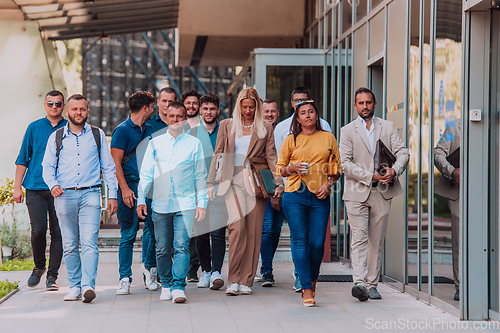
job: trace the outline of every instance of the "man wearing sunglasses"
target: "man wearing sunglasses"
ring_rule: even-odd
[[[46,94],[44,105],[46,113],[46,117],[36,120],[29,125],[24,136],[22,144],[16,163],[15,182],[13,196],[17,203],[23,202],[24,194],[21,185],[26,189],[26,203],[30,219],[31,229],[31,242],[35,267],[26,284],[30,287],[36,287],[40,282],[42,276],[47,270],[45,252],[46,246],[47,224],[50,230],[50,251],[46,285],[47,291],[55,291],[59,289],[56,282],[62,258],[62,240],[60,228],[54,206],[54,199],[42,177],[42,162],[49,136],[58,129],[66,125],[67,121],[62,116],[64,96],[60,91],[52,90]]]

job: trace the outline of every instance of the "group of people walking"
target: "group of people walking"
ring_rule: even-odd
[[[140,220],[144,221],[142,241],[142,270],[145,287],[153,291],[161,288],[160,299],[180,303],[186,302],[185,282],[198,282],[197,287],[218,290],[228,283],[224,293],[230,296],[251,294],[261,255],[262,287],[274,285],[272,262],[278,245],[283,219],[288,221],[296,280],[294,290],[302,292],[303,306],[313,306],[330,212],[330,195],[333,186],[344,172],[345,179],[343,196],[352,233],[351,252],[354,285],[352,295],[362,301],[382,298],[377,291],[384,239],[391,198],[403,192],[397,178],[405,171],[409,156],[392,123],[374,116],[376,102],[374,94],[366,88],[359,88],[354,95],[354,105],[359,117],[341,129],[340,148],[327,122],[321,119],[308,87],[297,87],[291,94],[292,116],[277,124],[279,111],[275,100],[262,100],[254,88],[246,88],[240,92],[231,118],[219,121],[219,97],[211,93],[202,96],[194,90],[185,91],[179,103],[174,89],[162,88],[157,99],[158,113],[153,117],[155,98],[150,92],[139,91],[129,97],[130,116],[114,130],[109,150],[103,131],[86,123],[89,111],[86,97],[78,94],[68,97],[66,111],[69,121],[63,120],[64,96],[53,90],[46,95],[44,105],[48,116],[29,124],[17,162],[14,197],[17,202],[23,202],[22,184],[26,190],[26,202],[30,216],[35,267],[28,281],[30,288],[38,285],[45,270],[45,241],[48,212],[51,238],[50,257],[46,283],[47,290],[57,290],[57,273],[64,254],[71,291],[63,299],[90,302],[96,297],[95,286],[98,258],[97,240],[101,211],[101,171],[108,190],[107,206],[111,215],[116,212],[121,229],[119,252],[119,284],[116,295],[129,294],[132,280],[133,245],[136,239]],[[257,195],[252,165],[253,158],[264,158],[276,186],[269,199]],[[375,146],[380,139],[396,157],[396,162],[381,175],[374,167]],[[222,269],[226,248],[226,228],[228,232],[228,274],[225,282]],[[202,266],[199,279],[196,271]]]

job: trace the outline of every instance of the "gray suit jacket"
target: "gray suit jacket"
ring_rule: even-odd
[[[362,202],[366,201],[372,188],[372,179],[374,168],[374,159],[371,152],[368,139],[363,126],[357,118],[354,121],[341,128],[340,141],[340,154],[343,171],[345,175],[345,183],[343,197],[344,200],[357,202]],[[374,130],[374,144],[380,139],[396,157],[396,161],[393,167],[396,173],[394,182],[394,186],[382,185],[372,189],[381,192],[385,199],[390,199],[395,196],[402,194],[403,190],[397,177],[403,173],[409,161],[409,151],[400,139],[392,122],[376,117],[373,118]]]
[[[443,134],[443,139],[439,141],[434,150],[434,163],[436,167],[442,174],[435,189],[435,193],[452,200],[457,200],[459,197],[459,185],[452,187],[449,184],[449,180],[454,169],[455,169],[448,161],[446,157],[460,147],[461,129],[461,119],[455,120],[455,126],[446,128]]]

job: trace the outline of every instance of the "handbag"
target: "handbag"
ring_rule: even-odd
[[[327,174],[329,176],[335,176],[338,172],[338,168],[336,156],[332,153],[329,158]]]
[[[274,178],[267,162],[267,159],[262,157],[253,157],[248,159],[251,167],[252,182],[257,197],[268,198],[273,197],[276,188],[276,184]]]
[[[215,176],[215,182],[220,183],[222,176],[222,169],[223,165],[224,153],[220,153],[217,157],[216,159],[215,166],[216,173]]]

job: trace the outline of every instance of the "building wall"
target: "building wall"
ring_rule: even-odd
[[[0,151],[2,158],[0,162],[0,179],[14,178],[15,164],[24,133],[29,123],[34,120],[45,116],[45,111],[43,105],[46,93],[53,89],[57,89],[67,95],[59,64],[53,44],[49,41],[42,41],[36,22],[28,21],[12,21],[0,20],[0,74],[0,100],[2,100],[2,111],[0,115]]]

